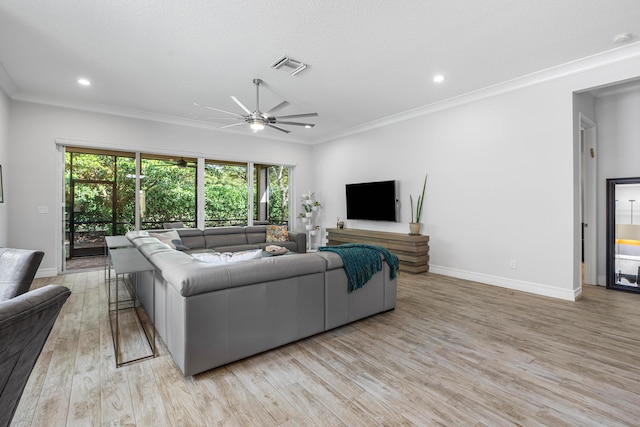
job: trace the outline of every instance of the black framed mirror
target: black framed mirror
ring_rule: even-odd
[[[640,177],[633,178],[621,178],[607,179],[607,228],[606,232],[607,256],[607,288],[640,293]]]

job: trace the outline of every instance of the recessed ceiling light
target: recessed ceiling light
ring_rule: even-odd
[[[444,81],[445,79],[446,78],[442,75],[436,75],[435,77],[434,75],[433,81],[436,83],[440,83]]]
[[[79,78],[81,79],[78,79],[78,84],[79,84],[83,86],[90,86],[91,84],[91,82],[87,79],[83,78]]]
[[[622,33],[615,35],[613,38],[613,43],[618,44],[627,42],[632,39],[632,34],[630,33]]]
[[[304,126],[305,128],[310,129],[314,126],[308,124]]]

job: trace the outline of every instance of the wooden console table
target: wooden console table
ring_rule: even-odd
[[[420,273],[429,271],[429,236],[366,230],[342,228],[327,228],[328,240],[327,245],[332,246],[347,243],[361,243],[382,246],[398,256],[400,263],[400,270],[412,273]]]

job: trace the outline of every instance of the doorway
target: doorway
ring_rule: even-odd
[[[597,173],[596,150],[596,123],[580,112],[579,116],[580,124],[580,148],[581,152],[580,163],[580,175],[582,239],[581,245],[582,249],[582,284],[598,285],[597,276],[597,223],[596,219],[597,205]]]
[[[62,267],[63,271],[104,268],[105,244],[105,236],[124,234],[134,228],[135,190],[135,181],[131,178],[135,173],[135,154],[74,147],[65,147],[64,162],[64,213],[63,234],[64,254]]]
[[[71,180],[71,204],[69,212],[69,258],[74,258],[90,256],[104,256],[104,237],[112,235],[115,228],[115,209],[114,205],[115,183],[111,181],[81,180]]]
[[[607,179],[607,288],[640,293],[640,177],[628,178]]]

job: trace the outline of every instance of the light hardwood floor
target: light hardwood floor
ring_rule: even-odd
[[[625,426],[640,425],[640,296],[587,286],[581,301],[565,302],[432,274],[400,275],[397,309],[193,377],[183,378],[160,340],[159,357],[115,369],[102,270],[36,280],[35,287],[53,282],[67,285],[73,291],[51,334],[27,386],[13,424],[17,426],[110,425],[164,426],[236,425],[283,426],[325,425],[338,426],[404,425],[489,426],[536,425]]]

